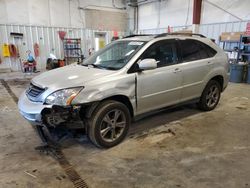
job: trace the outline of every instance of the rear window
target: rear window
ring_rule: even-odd
[[[189,39],[185,39],[187,40],[179,40],[182,53],[182,59],[184,62],[193,61],[201,59],[204,59],[212,57],[216,54],[216,51],[207,45],[201,42],[195,40]]]
[[[215,56],[217,52],[217,51],[212,48],[209,46],[203,43],[199,42],[200,44],[206,52],[207,53],[207,57],[209,58]]]

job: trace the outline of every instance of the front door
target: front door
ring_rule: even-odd
[[[178,103],[180,100],[181,93],[182,73],[180,69],[179,69],[177,48],[176,47],[176,40],[162,40],[164,41],[159,41],[150,46],[142,55],[139,61],[148,58],[152,58],[158,61],[158,65],[156,69],[151,70],[147,70],[137,73],[137,113],[139,114],[170,105]]]

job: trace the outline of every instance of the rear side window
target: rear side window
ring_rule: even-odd
[[[186,39],[188,40],[180,40],[179,43],[180,41],[180,46],[182,53],[182,59],[184,62],[193,61],[197,60],[201,58],[200,55],[200,49],[196,42],[194,40],[190,40]]]
[[[216,51],[207,45],[201,42],[195,40],[187,39],[185,40],[180,40],[180,46],[182,53],[182,59],[184,62],[193,61],[201,59],[204,59],[212,57],[216,54]]]
[[[165,41],[161,41],[157,42],[151,46],[142,54],[141,59],[152,58],[159,62],[158,63],[157,65],[158,67],[162,67],[170,65],[177,63],[177,51],[175,43],[175,40],[163,40]]]
[[[215,51],[217,50],[215,50],[209,46],[201,42],[197,41],[201,46],[206,53],[208,55],[205,57],[209,58],[215,56],[217,52]]]

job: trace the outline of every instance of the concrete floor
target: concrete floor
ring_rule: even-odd
[[[227,90],[223,93],[220,104],[213,112],[201,112],[191,105],[161,112],[141,120],[132,125],[128,138],[121,144],[116,147],[106,150],[99,150],[86,140],[81,141],[67,140],[63,145],[63,153],[75,169],[90,187],[121,187],[155,187],[216,188],[242,188],[250,187],[250,115],[250,85],[244,84],[229,84]],[[39,145],[40,141],[29,124],[20,116],[15,103],[1,84],[0,92],[0,187],[8,188],[19,187],[74,187],[56,160],[49,156],[35,151],[34,147]],[[8,84],[18,97],[24,88],[28,84],[27,78],[16,80],[7,80]]]

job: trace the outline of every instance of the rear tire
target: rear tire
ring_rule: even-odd
[[[90,120],[89,118],[87,122],[88,124],[87,130],[89,139],[98,147],[108,148],[116,145],[123,141],[126,136],[128,132],[131,120],[130,113],[127,107],[122,103],[116,101],[110,100],[101,103],[97,108],[92,114]]]
[[[200,100],[198,104],[198,107],[202,110],[206,111],[210,111],[214,109],[217,105],[220,99],[221,93],[221,87],[219,83],[215,80],[210,80],[203,91],[202,96],[201,94]]]

